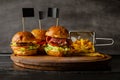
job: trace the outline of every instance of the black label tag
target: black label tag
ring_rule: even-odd
[[[23,16],[24,17],[34,17],[34,8],[22,8]]]
[[[41,11],[39,11],[39,19],[43,19],[43,12]]]
[[[53,17],[53,8],[48,8],[48,17]]]
[[[48,8],[48,17],[59,18],[59,9],[57,8]]]

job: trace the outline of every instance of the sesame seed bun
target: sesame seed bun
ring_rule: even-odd
[[[69,34],[67,29],[65,27],[59,26],[51,26],[48,30],[45,35],[48,36],[58,38],[68,38]]]
[[[13,42],[20,42],[18,43],[23,42],[33,42],[35,39],[34,35],[30,32],[26,31],[22,32],[23,31],[19,32],[18,32],[13,36],[12,41]]]

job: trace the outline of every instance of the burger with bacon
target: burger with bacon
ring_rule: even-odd
[[[39,45],[36,44],[36,40],[32,33],[27,31],[20,31],[22,32],[17,32],[13,37],[11,43],[11,45],[10,45],[12,49],[14,54],[17,55],[23,56],[34,55],[37,53],[37,48],[38,50]]]
[[[30,32],[35,36],[37,44],[39,45],[38,52],[38,53],[43,54],[45,54],[44,47],[46,44],[46,35],[45,37],[46,30],[40,29],[34,29]]]
[[[45,50],[48,55],[55,56],[67,56],[68,52],[69,54],[70,48],[71,40],[68,39],[69,34],[68,30],[64,27],[60,26],[53,26],[49,28],[45,35],[46,35],[46,39],[47,45],[45,46]]]

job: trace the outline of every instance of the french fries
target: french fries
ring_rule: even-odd
[[[93,44],[90,40],[86,39],[78,39],[80,40],[76,40],[76,41],[72,43],[73,51],[75,53],[90,53],[95,52],[95,49]]]

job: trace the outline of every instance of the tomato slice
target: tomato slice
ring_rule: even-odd
[[[44,39],[43,41],[37,42],[37,44],[42,45],[46,44],[46,41]]]
[[[52,37],[48,36],[46,38],[46,42],[49,42],[51,38]]]
[[[53,46],[58,46],[60,45],[52,42],[49,42],[51,43],[47,43]]]

